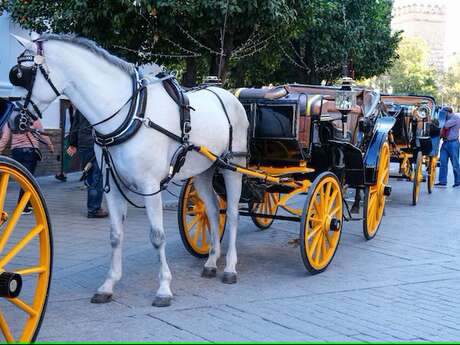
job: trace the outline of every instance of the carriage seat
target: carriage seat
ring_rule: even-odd
[[[281,98],[287,96],[288,92],[284,86],[279,86],[271,88],[243,88],[236,91],[236,96],[241,100],[245,100],[252,99],[250,100],[265,99],[272,100]]]
[[[3,126],[8,120],[14,109],[14,105],[12,102],[0,99],[0,128],[4,127]]]

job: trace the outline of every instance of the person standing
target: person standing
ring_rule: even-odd
[[[92,133],[92,127],[80,111],[75,110],[69,137],[69,145],[67,152],[71,157],[78,153],[80,160],[82,170],[86,170],[85,179],[85,184],[87,187],[87,218],[104,218],[108,216],[108,212],[101,207],[103,198],[103,176],[95,158],[94,145],[94,139]]]
[[[11,117],[9,121],[2,127],[2,135],[0,141],[0,153],[3,151],[11,140],[11,157],[22,165],[34,176],[38,161],[40,161],[42,157],[39,147],[40,143],[45,144],[50,152],[54,154],[54,148],[49,136],[39,134],[43,130],[43,126],[38,118],[32,123],[31,130],[25,131],[14,128],[14,117]],[[23,211],[23,214],[32,214],[32,206],[28,202]],[[18,203],[22,197],[24,191],[21,189],[19,193]]]
[[[459,141],[460,117],[458,114],[454,113],[452,107],[447,107],[443,109],[446,111],[446,121],[441,133],[443,140],[440,152],[440,163],[439,182],[435,185],[439,187],[445,187],[447,184],[448,164],[449,158],[452,165],[454,176],[454,188],[460,186],[460,176],[459,153],[459,147],[460,149]]]

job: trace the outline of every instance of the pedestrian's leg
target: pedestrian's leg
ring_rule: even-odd
[[[26,151],[22,149],[13,149],[11,153],[12,154],[12,158],[21,164],[33,175],[35,172],[37,164],[37,160],[34,152],[30,151]],[[19,192],[18,200],[18,204],[21,199],[24,193],[23,189],[21,188]],[[26,212],[30,211],[31,207],[30,201],[26,206],[24,210]]]
[[[450,147],[450,157],[453,169],[454,175],[454,184],[456,185],[460,185],[460,175],[459,154],[459,142],[457,141],[452,141]]]
[[[448,142],[443,142],[440,152],[440,160],[439,179],[439,183],[442,184],[447,184],[447,180],[448,164],[449,155],[447,147]]]
[[[98,165],[96,160],[93,160],[93,177],[94,191],[92,191],[93,194],[91,202],[91,208],[96,210],[95,212],[102,209],[101,208],[104,193],[103,191],[103,178],[102,173]]]

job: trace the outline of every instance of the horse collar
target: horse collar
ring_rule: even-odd
[[[95,143],[100,146],[106,147],[111,146],[118,145],[126,141],[135,135],[144,121],[147,99],[147,88],[139,80],[137,71],[132,75],[133,89],[133,95],[130,100],[130,105],[128,113],[122,124],[116,129],[110,133],[106,134],[102,134],[94,130]]]

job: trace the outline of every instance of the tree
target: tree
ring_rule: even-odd
[[[441,88],[439,97],[442,104],[448,104],[459,110],[460,106],[460,58],[457,57],[450,65],[447,70],[442,77],[441,82]]]
[[[438,94],[438,89],[439,79],[441,74],[437,71],[435,67],[429,63],[429,48],[426,42],[420,38],[404,38],[399,45],[397,50],[398,58],[392,67],[387,73],[375,78],[371,81],[372,85],[378,88],[383,92],[399,93],[406,94],[427,94],[436,97]]]
[[[225,80],[230,60],[254,54],[273,40],[289,30],[297,15],[296,9],[306,1],[299,0],[256,0],[252,1],[232,0],[153,0],[101,0],[97,1],[85,0],[33,0],[9,0],[7,9],[15,20],[24,27],[40,32],[51,30],[58,32],[74,32],[96,40],[103,46],[137,62],[159,62],[185,61],[189,81],[196,80],[196,72],[200,66],[207,65],[210,74],[219,75]]]
[[[386,0],[314,0],[309,8],[310,14],[300,19],[297,38],[288,41],[279,48],[282,57],[281,68],[274,73],[268,71],[273,80],[309,83],[317,84],[323,81],[330,83],[346,73],[357,79],[368,77],[382,73],[392,65],[396,57],[395,51],[400,40],[400,32],[391,33],[391,19],[392,1]]]
[[[200,75],[218,75],[226,82],[226,86],[259,85],[271,83],[298,82],[318,83],[324,80],[330,82],[342,76],[343,67],[347,66],[355,78],[366,77],[381,73],[393,63],[399,34],[391,34],[390,25],[392,1],[388,0],[155,0],[4,0],[6,9],[21,26],[37,31],[73,32],[95,40],[108,50],[136,63],[156,62],[181,69],[183,83],[187,86],[193,86]]]

